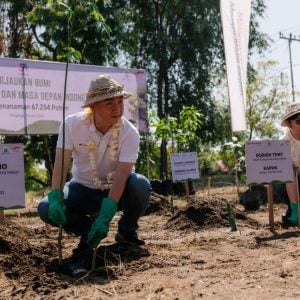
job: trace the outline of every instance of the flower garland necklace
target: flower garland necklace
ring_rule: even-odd
[[[105,183],[101,181],[98,177],[95,154],[96,146],[95,142],[89,136],[88,144],[87,142],[87,147],[89,155],[89,159],[91,168],[91,175],[92,181],[96,189],[104,190],[106,189],[110,189],[111,186],[113,182],[113,178],[114,176],[115,170],[113,170],[107,174],[107,182]],[[112,126],[112,132],[109,144],[110,146],[110,152],[111,164],[114,165],[117,160],[118,155],[119,141],[119,137],[121,124],[119,120],[117,123]]]

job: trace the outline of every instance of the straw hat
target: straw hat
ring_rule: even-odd
[[[298,101],[297,103],[293,103],[288,105],[284,114],[281,119],[281,124],[282,126],[286,126],[286,121],[291,117],[297,114],[300,114],[300,104]]]
[[[125,91],[123,86],[113,79],[108,75],[101,75],[96,78],[97,79],[91,81],[89,89],[87,95],[86,100],[82,107],[86,107],[90,105],[91,104],[107,99],[118,96],[123,96],[124,100],[125,99],[132,95],[131,94],[131,93]]]

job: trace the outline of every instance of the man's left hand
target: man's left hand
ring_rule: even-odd
[[[92,225],[91,229],[89,233],[87,242],[90,247],[94,248],[98,245],[100,241],[106,237],[109,229],[109,224],[107,224],[101,220],[96,219],[96,220]]]
[[[106,237],[109,230],[109,225],[117,210],[117,204],[113,199],[109,198],[103,198],[102,203],[101,209],[99,215],[92,225],[92,226],[88,235],[88,238],[87,242],[90,247],[94,248],[98,245],[100,241]]]

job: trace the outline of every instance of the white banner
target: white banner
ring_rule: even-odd
[[[61,63],[5,58],[0,58],[0,134],[56,134],[63,117],[63,104],[65,75],[66,63]],[[125,89],[133,94],[128,100],[124,101],[125,105],[124,115],[135,123],[140,132],[147,132],[146,83],[146,75],[145,70],[139,69],[128,69],[112,68],[86,65],[70,64],[69,67],[66,93],[65,112],[66,116],[82,110],[82,106],[91,81],[101,74],[109,74],[120,83],[124,85]]]
[[[0,144],[0,208],[25,208],[25,192],[24,169],[24,159],[23,144]]]
[[[227,77],[230,104],[232,132],[246,130],[246,117],[245,113],[246,103],[247,62],[249,33],[250,16],[251,4],[251,0],[220,0],[220,5],[223,33],[225,54]]]

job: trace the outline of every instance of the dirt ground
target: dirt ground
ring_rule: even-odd
[[[283,204],[274,204],[275,224],[275,232],[270,232],[268,224],[268,208],[262,205],[258,211],[246,212],[234,196],[236,192],[234,187],[212,189],[209,198],[206,192],[197,192],[188,203],[182,198],[174,198],[175,214],[171,213],[168,200],[153,193],[148,213],[140,220],[139,235],[146,240],[146,245],[140,248],[121,248],[114,244],[114,237],[119,216],[114,217],[108,237],[102,241],[98,251],[95,268],[85,276],[75,278],[62,273],[62,266],[69,258],[78,241],[75,236],[63,233],[63,263],[59,266],[57,246],[58,229],[45,226],[38,218],[35,211],[36,201],[33,200],[31,209],[14,213],[5,212],[5,221],[0,226],[0,299],[149,299],[300,299],[300,265],[299,260],[300,232],[297,227],[284,228],[281,223],[281,215],[285,208]],[[232,208],[236,219],[237,231],[231,232],[226,212],[226,199],[233,199]]]

